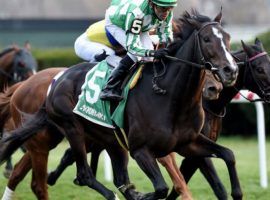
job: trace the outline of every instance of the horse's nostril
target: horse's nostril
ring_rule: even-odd
[[[223,71],[227,74],[231,73],[232,71],[230,67],[229,66],[225,66],[227,67],[224,67]]]
[[[207,89],[212,92],[213,92],[217,91],[216,87],[212,86]]]

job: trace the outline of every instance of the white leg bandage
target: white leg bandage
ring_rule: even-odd
[[[13,197],[15,192],[10,189],[6,186],[6,188],[2,198],[2,200],[12,200]]]

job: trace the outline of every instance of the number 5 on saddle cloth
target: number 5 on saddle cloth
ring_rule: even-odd
[[[110,101],[103,101],[98,98],[103,87],[106,83],[109,77],[112,70],[108,63],[111,63],[110,58],[114,63],[117,56],[112,57],[107,57],[107,59],[99,63],[90,70],[86,75],[84,84],[82,85],[81,92],[78,102],[73,111],[75,113],[94,123],[110,128],[115,128],[114,125],[115,124],[120,128],[124,128],[124,121],[123,119],[124,115],[124,111],[127,100],[129,90],[133,88],[137,82],[140,76],[142,71],[143,65],[136,69],[132,76],[128,81],[126,85],[123,90],[123,95],[124,99],[118,105],[111,115],[110,105]],[[117,62],[113,64],[117,66]],[[118,59],[122,59],[119,56]]]

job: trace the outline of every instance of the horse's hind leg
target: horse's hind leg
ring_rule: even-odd
[[[140,167],[144,172],[150,179],[155,189],[155,192],[146,194],[145,195],[142,199],[147,200],[151,200],[162,199],[166,198],[168,191],[168,186],[167,186],[163,177],[161,173],[158,165],[156,160],[147,148],[142,148],[135,151],[132,151],[132,156],[137,162]]]
[[[54,171],[50,172],[48,176],[47,183],[50,185],[54,185],[63,172],[66,168],[74,163],[74,160],[71,148],[68,148],[65,152],[63,157],[62,157],[60,162],[56,169]]]
[[[123,148],[119,146],[120,147],[110,147],[107,151],[110,156],[113,170],[114,180],[114,184],[118,189],[124,196],[126,199],[131,200],[135,200],[140,199],[143,195],[135,190],[135,186],[132,184],[130,182],[127,169],[128,159],[128,153]]]
[[[49,152],[48,151],[44,151],[42,152],[38,151],[36,152],[32,151],[31,155],[32,163],[32,179],[31,186],[32,190],[39,200],[48,200],[47,177],[47,168],[48,156]]]
[[[97,181],[92,172],[92,171],[87,162],[85,143],[84,130],[82,126],[79,121],[76,120],[74,116],[69,114],[65,115],[64,120],[64,121],[60,120],[56,125],[60,131],[64,133],[70,144],[74,158],[75,158],[77,170],[77,177],[74,181],[75,184],[82,186],[87,186],[97,191],[101,194],[107,199],[112,200],[116,199],[116,197],[114,193],[99,182]]]
[[[17,186],[23,179],[30,170],[31,168],[31,158],[28,152],[27,151],[16,165],[15,165],[11,175],[8,181],[7,188],[6,190],[10,192],[7,192],[7,196],[4,196],[6,195],[6,191],[2,198],[3,199],[9,199],[11,200],[13,191],[15,191],[15,190]],[[11,192],[12,191],[12,194]]]
[[[99,146],[95,144],[92,144],[91,147],[92,147],[91,152],[91,157],[90,166],[92,170],[94,176],[96,177],[97,170],[99,157],[101,153],[104,148],[102,148]]]
[[[166,168],[166,169],[170,176],[174,186],[174,188],[178,194],[181,194],[182,198],[182,200],[188,200],[192,199],[192,196],[188,188],[185,180],[182,174],[178,168],[175,161],[175,157],[174,153],[172,153],[164,157],[156,159]]]
[[[212,162],[210,158],[204,158],[200,163],[200,170],[201,172],[207,180],[210,185],[212,188],[216,196],[219,200],[226,200],[228,199],[227,192],[224,186],[219,178]]]
[[[201,134],[199,134],[197,138],[189,145],[187,147],[183,152],[181,149],[181,154],[187,157],[191,156],[208,157],[216,157],[220,158],[224,160],[227,166],[229,173],[231,184],[232,196],[234,200],[241,200],[243,196],[238,177],[237,172],[235,166],[235,158],[233,152],[229,149],[217,144]]]

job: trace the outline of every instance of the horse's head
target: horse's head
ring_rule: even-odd
[[[203,98],[209,100],[214,100],[219,98],[219,95],[223,88],[223,86],[221,82],[217,81],[213,74],[209,71],[207,69],[206,73],[206,77],[204,86],[202,96],[203,94]]]
[[[211,69],[218,77],[222,83],[226,86],[230,86],[234,84],[237,77],[238,71],[238,67],[232,56],[229,51],[230,49],[230,35],[222,28],[220,23],[222,15],[221,12],[216,16],[214,20],[210,20],[208,17],[200,15],[197,11],[193,11],[191,16],[187,11],[181,20],[183,23],[183,25],[188,24],[194,28],[198,32],[196,33],[197,41],[197,47],[200,54],[201,59],[206,68]]]
[[[37,69],[37,63],[33,56],[32,56],[29,43],[26,43],[24,47],[22,48],[20,48],[16,46],[12,47],[14,48],[14,54],[12,70],[13,76],[13,81],[16,82],[24,80],[28,78],[32,75],[36,73]]]
[[[246,87],[255,92],[266,102],[270,102],[270,60],[269,55],[265,51],[263,46],[259,39],[255,38],[255,44],[253,45],[249,45],[245,44],[242,40],[243,51],[244,50],[247,55],[247,64],[244,79]],[[250,73],[250,76],[246,75]]]

